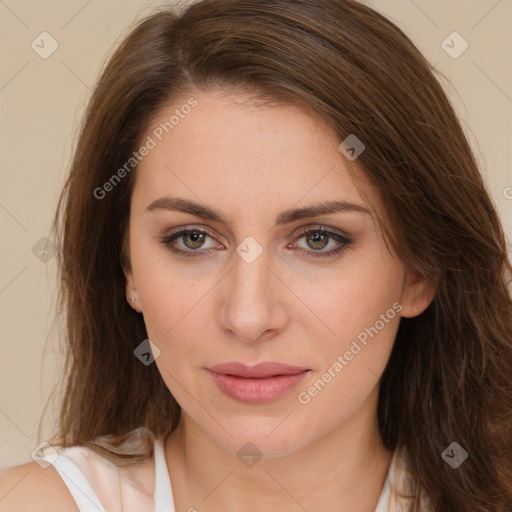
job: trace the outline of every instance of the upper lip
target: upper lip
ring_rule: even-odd
[[[309,368],[294,366],[276,362],[264,362],[252,366],[248,366],[240,362],[227,362],[207,368],[208,370],[220,374],[232,375],[242,377],[251,377],[255,378],[262,377],[266,377],[282,375],[291,375],[300,373],[309,370]]]

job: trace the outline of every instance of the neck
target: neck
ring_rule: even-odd
[[[227,451],[212,439],[183,411],[178,427],[166,438],[165,452],[175,500],[176,510],[197,510],[203,512],[233,512],[246,509],[258,512],[264,512],[282,509],[313,512],[327,509],[360,512],[374,512],[379,497],[389,468],[392,453],[383,446],[376,422],[376,398],[370,396],[368,405],[362,408],[344,424],[307,446],[284,457],[268,458],[263,457],[250,467],[246,467],[235,454]]]

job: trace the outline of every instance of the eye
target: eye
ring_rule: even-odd
[[[307,248],[300,248],[303,253],[308,257],[327,257],[336,255],[340,253],[353,243],[349,237],[324,228],[321,226],[304,230],[299,235],[299,240],[304,238],[307,245]],[[200,257],[211,251],[209,250],[216,245],[205,246],[205,242],[208,238],[212,239],[213,235],[203,229],[187,227],[165,236],[160,237],[161,243],[165,246],[172,252],[180,256],[187,257]],[[335,246],[327,250],[323,250],[331,245]]]
[[[339,254],[354,242],[349,237],[329,230],[321,226],[313,228],[309,228],[301,233],[299,239],[304,238],[307,246],[304,250],[306,257],[327,257]],[[331,244],[332,247],[328,250],[323,250]],[[309,247],[312,251],[308,250]]]
[[[213,236],[207,231],[195,228],[187,228],[163,237],[161,237],[161,243],[174,253],[187,257],[197,257],[202,255],[210,249],[211,247],[204,248],[205,240]],[[176,242],[181,242],[181,248],[179,243]],[[205,249],[200,251],[197,249],[204,249]]]

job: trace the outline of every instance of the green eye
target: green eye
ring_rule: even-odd
[[[191,249],[198,249],[204,244],[204,240],[206,235],[197,231],[188,232],[183,235],[183,241],[184,245]]]
[[[305,238],[307,246],[314,250],[310,251],[304,248],[305,255],[308,257],[327,257],[337,255],[354,242],[346,236],[326,229],[321,226],[317,228],[310,228],[300,234],[298,238]],[[325,251],[323,249],[328,246],[331,240],[335,241],[337,245],[332,249]]]

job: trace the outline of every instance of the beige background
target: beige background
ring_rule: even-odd
[[[0,365],[0,468],[29,460],[31,452],[48,434],[55,419],[55,403],[48,408],[41,440],[37,436],[37,425],[52,388],[59,383],[58,365],[60,358],[55,329],[51,331],[55,301],[55,259],[44,263],[33,254],[32,247],[48,233],[77,132],[77,123],[83,111],[84,103],[107,55],[135,20],[165,2],[113,0],[45,0],[0,0],[1,67],[0,72],[0,142],[2,153],[0,200],[0,224],[2,232],[0,279],[0,306],[2,325]],[[510,239],[512,234],[512,188],[511,155],[512,111],[512,75],[509,58],[512,50],[512,2],[505,0],[375,0],[368,3],[389,17],[407,33],[425,55],[452,83],[445,86],[482,163],[482,168]],[[455,30],[469,43],[469,48],[455,60],[440,45]],[[58,49],[44,60],[30,45],[44,30],[58,42]],[[462,48],[455,40],[454,49]]]

